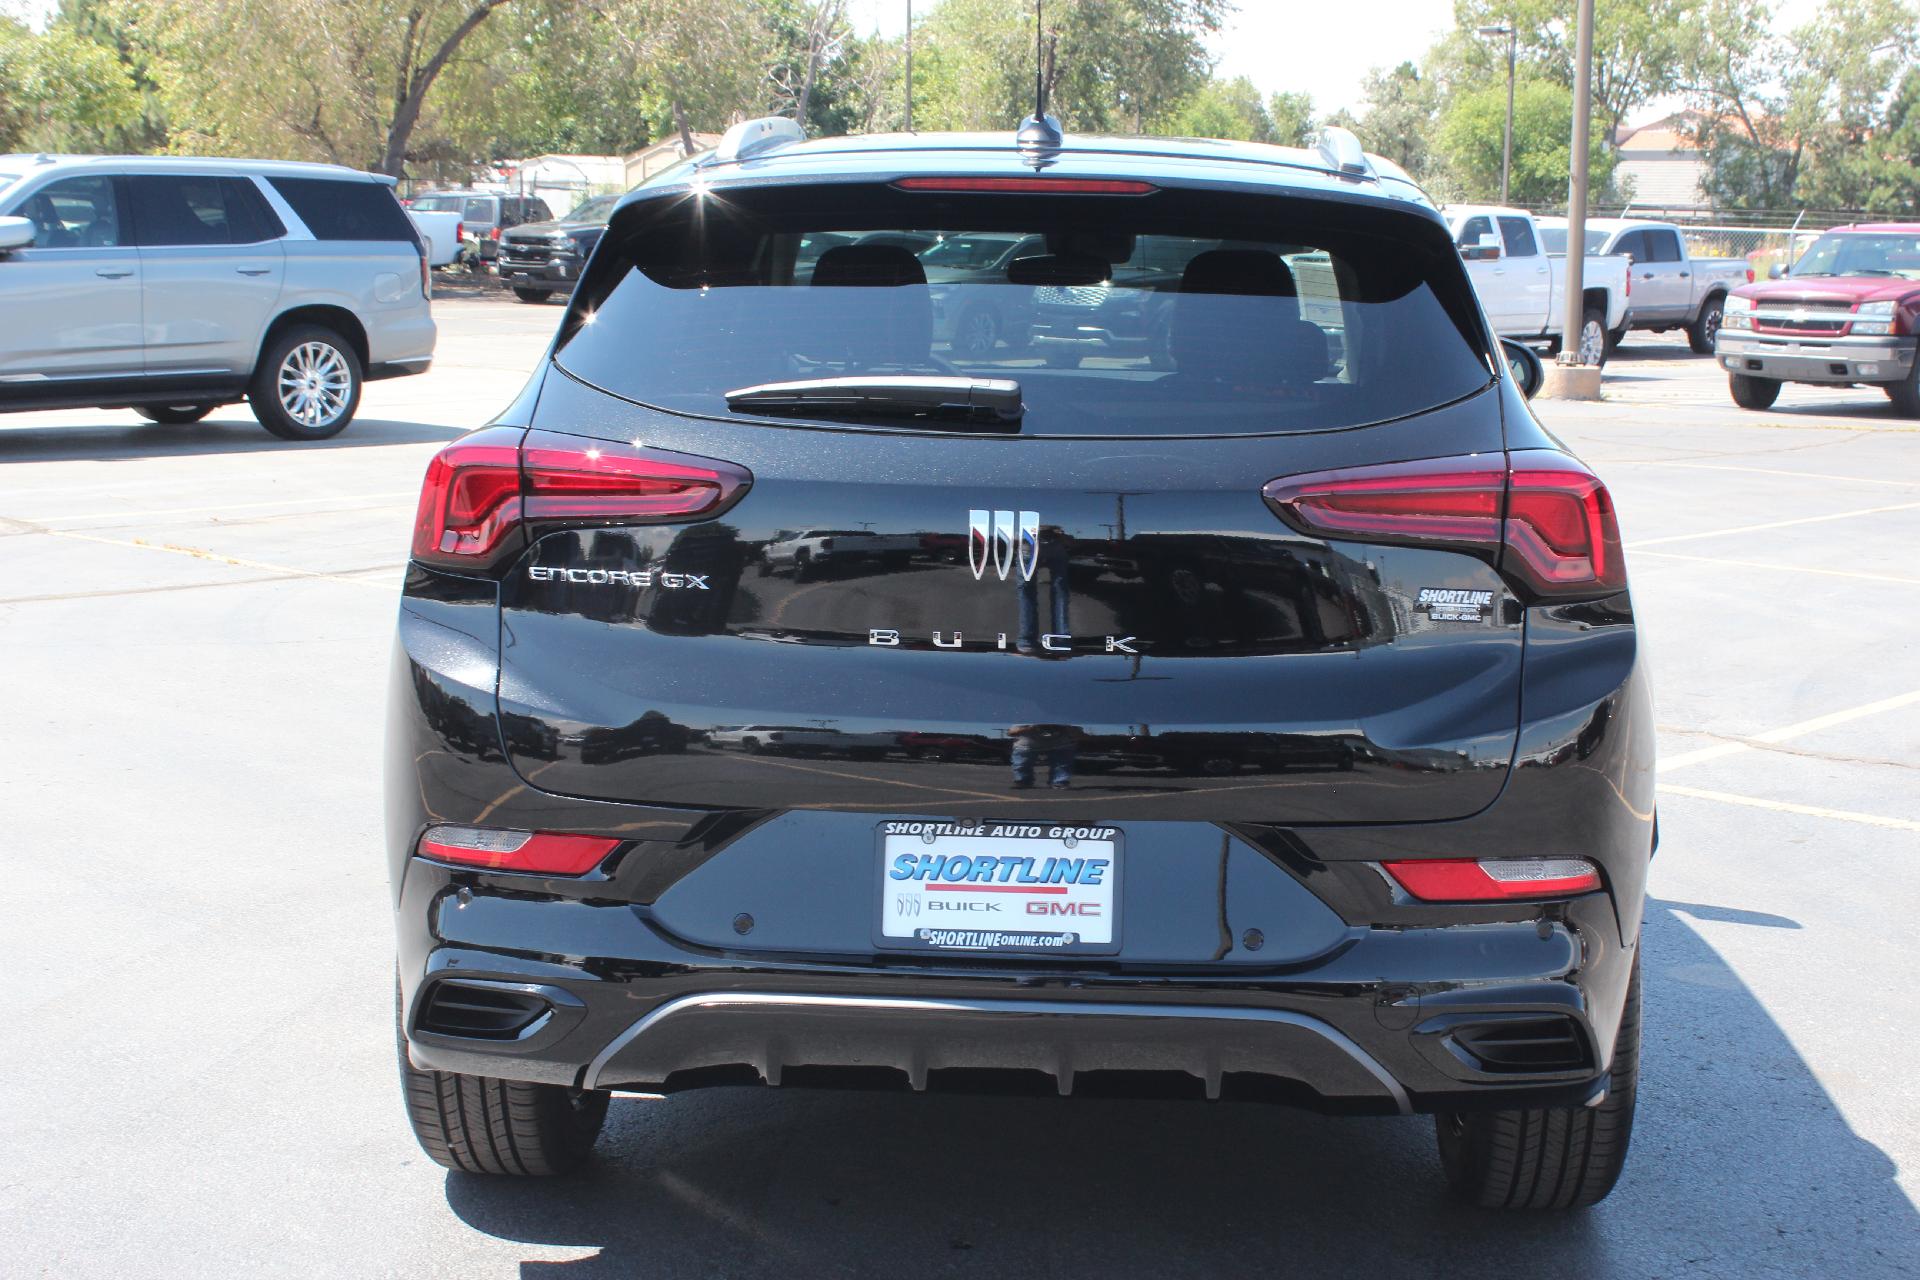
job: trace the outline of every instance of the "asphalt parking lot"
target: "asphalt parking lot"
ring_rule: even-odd
[[[732,1091],[616,1102],[592,1172],[558,1184],[514,1184],[447,1174],[418,1152],[403,1118],[393,1070],[389,901],[380,829],[380,748],[391,623],[419,477],[434,448],[502,407],[538,358],[560,308],[448,298],[434,372],[369,388],[359,421],[335,441],[298,447],[270,439],[238,405],[192,427],[150,426],[126,411],[0,416],[0,663],[5,689],[0,964],[9,991],[0,1054],[0,1273],[10,1276],[1226,1276],[1253,1275],[1891,1276],[1920,1274],[1920,1012],[1913,933],[1920,903],[1920,422],[1895,418],[1880,392],[1788,388],[1770,413],[1737,411],[1712,364],[1665,337],[1629,343],[1609,372],[1603,404],[1541,403],[1540,416],[1608,478],[1621,511],[1661,724],[1661,831],[1646,932],[1646,1057],[1634,1157],[1614,1197],[1583,1216],[1526,1219],[1459,1211],[1443,1198],[1429,1121],[1345,1120],[1246,1106]]]

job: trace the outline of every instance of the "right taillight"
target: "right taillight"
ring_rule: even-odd
[[[1533,595],[1541,597],[1602,596],[1624,588],[1626,580],[1618,527],[1611,500],[1603,484],[1577,460],[1549,451],[1522,451],[1509,455],[1473,455],[1344,469],[1278,478],[1263,487],[1263,498],[1284,521],[1303,532],[1347,540],[1447,547],[1479,555],[1518,580]]]
[[[1426,902],[1487,902],[1570,897],[1597,890],[1603,882],[1592,862],[1574,857],[1486,859],[1450,858],[1387,861],[1381,865],[1410,896]]]
[[[731,506],[751,483],[750,473],[730,463],[625,444],[499,426],[480,431],[447,445],[429,464],[416,513],[412,552],[416,560],[464,572],[483,572],[524,546],[527,536],[550,528],[672,522],[711,517]]]

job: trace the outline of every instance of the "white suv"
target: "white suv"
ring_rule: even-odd
[[[244,397],[266,430],[289,440],[316,440],[337,434],[352,419],[365,381],[425,371],[436,339],[425,250],[385,178],[327,165],[170,157],[64,157],[0,155],[0,410],[125,406],[158,423],[189,423]]]

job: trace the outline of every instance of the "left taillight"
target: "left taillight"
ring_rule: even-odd
[[[417,847],[421,856],[444,862],[499,871],[572,876],[583,875],[599,866],[622,842],[617,838],[556,832],[440,825],[428,828]]]
[[[411,553],[418,561],[463,572],[484,572],[524,546],[528,538],[549,528],[617,524],[661,523],[708,518],[728,509],[751,484],[751,473],[731,463],[613,442],[502,427],[485,429],[451,443],[430,461],[417,508]]]
[[[1551,451],[1519,451],[1509,455],[1473,455],[1336,470],[1279,478],[1263,487],[1263,496],[1278,516],[1302,532],[1347,540],[1447,547],[1481,556],[1521,583],[1536,598],[1596,597],[1616,593],[1627,584],[1617,519],[1606,487],[1577,460]]]

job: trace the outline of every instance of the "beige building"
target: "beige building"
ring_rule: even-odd
[[[1702,184],[1708,173],[1705,157],[1691,135],[1696,113],[1682,112],[1640,125],[1620,128],[1613,142],[1619,161],[1614,174],[1615,185],[1629,196],[1633,209],[1679,212],[1705,210],[1709,203]]]

